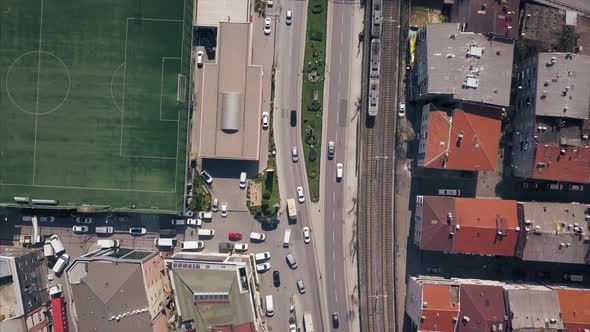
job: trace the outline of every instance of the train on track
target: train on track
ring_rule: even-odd
[[[371,35],[374,37],[379,38],[381,34],[382,18],[382,0],[373,0],[372,3],[372,16]]]
[[[378,112],[379,102],[379,84],[380,74],[381,52],[381,42],[379,38],[374,38],[371,40],[370,55],[370,71],[369,92],[369,96],[368,115],[373,117],[377,116]]]

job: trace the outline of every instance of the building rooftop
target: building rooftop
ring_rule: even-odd
[[[249,13],[250,1],[246,0],[200,0],[196,2],[196,26],[203,27],[217,27],[220,22],[235,22],[244,23],[249,21]]]
[[[504,291],[502,287],[498,285],[462,284],[460,287],[460,309],[458,327],[459,332],[499,331],[506,330],[508,326],[508,321],[504,319],[507,314],[504,302]]]
[[[563,10],[551,7],[528,3],[526,3],[524,8],[525,14],[523,17],[523,21],[521,33],[523,33],[523,38],[544,43],[548,45],[557,45],[561,33],[562,33],[566,18],[566,12]]]
[[[567,53],[543,52],[538,53],[537,72],[537,82],[535,106],[536,115],[564,118],[585,119],[589,119],[590,85],[590,56],[579,55]]]
[[[561,313],[563,316],[563,323],[565,328],[572,332],[577,331],[585,331],[590,329],[590,306],[586,305],[590,303],[590,290],[586,289],[562,288],[556,288],[559,298]]]
[[[587,229],[585,218],[587,209],[586,205],[578,204],[539,202],[523,202],[518,204],[522,211],[525,227],[523,235],[524,240],[521,258],[528,261],[543,261],[560,263],[587,264],[587,256],[590,249],[590,233]]]
[[[489,38],[483,35],[469,32],[460,32],[457,23],[445,23],[441,24],[430,24],[426,27],[427,41],[426,39],[428,84],[426,93],[450,95],[455,99],[504,106],[509,104],[514,45],[505,39]]]
[[[512,330],[523,329],[535,329],[542,330],[542,329],[554,331],[558,329],[564,329],[563,321],[560,315],[560,309],[559,300],[556,292],[548,288],[524,288],[520,287],[514,288],[506,288],[505,294],[510,310],[511,324]]]
[[[459,314],[459,287],[456,285],[434,284],[424,284],[422,287],[422,311],[421,315],[423,318],[420,323],[419,330],[426,331],[454,331],[456,324],[456,319]]]
[[[533,174],[532,178],[538,179],[578,183],[590,183],[590,147],[586,146],[582,147],[577,147],[553,145],[542,145],[540,144],[536,146]]]
[[[226,23],[219,23],[219,44],[216,63],[205,63],[202,69],[203,75],[202,93],[200,98],[202,110],[200,132],[200,158],[254,160],[258,160],[260,151],[260,141],[261,127],[260,123],[262,104],[262,81],[263,71],[261,66],[251,64],[251,52],[252,48],[251,31],[252,25],[248,23]]]
[[[479,104],[463,103],[462,109],[456,109],[451,113],[439,110],[432,106],[436,110],[430,111],[428,125],[427,146],[424,167],[431,168],[440,168],[458,170],[483,171],[491,171],[496,170],[501,124],[502,110],[496,107]]]
[[[137,263],[117,263],[109,261],[92,261],[88,262],[77,262],[76,270],[83,268],[86,272],[84,276],[74,282],[70,281],[71,294],[75,307],[78,329],[85,331],[119,331],[123,332],[142,331],[148,331],[152,330],[151,318],[149,312],[149,305],[146,291],[144,285],[141,264]],[[119,316],[119,320],[112,318]]]
[[[517,229],[518,225],[516,201],[509,200],[487,199],[458,198],[435,196],[423,196],[422,221],[420,248],[426,250],[444,251],[454,253],[507,256],[514,256],[518,237]]]
[[[171,272],[175,289],[176,299],[183,322],[190,322],[200,331],[207,331],[213,327],[232,327],[234,332],[238,327],[243,331],[255,331],[253,324],[253,309],[250,299],[249,291],[241,288],[237,267],[233,265],[218,264],[216,268],[201,268],[201,264],[193,260],[192,262],[186,261],[174,261]],[[197,299],[196,295],[206,295],[211,294],[207,299]]]
[[[518,33],[519,0],[492,1],[486,0],[463,0],[456,3],[453,7],[450,22],[465,23],[465,31],[480,33],[492,33],[499,36],[515,39]]]

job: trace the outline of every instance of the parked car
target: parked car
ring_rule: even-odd
[[[189,218],[186,223],[188,226],[201,227],[202,227],[202,223],[203,223],[202,219],[200,219]]]
[[[219,251],[221,252],[225,252],[230,251],[234,249],[234,244],[232,243],[219,243]]]
[[[298,186],[296,189],[297,191],[297,195],[299,203],[303,203],[305,202],[305,198],[303,188],[302,186]]]
[[[438,195],[443,196],[460,196],[461,192],[459,189],[439,189],[438,191]]]
[[[539,187],[538,183],[526,181],[522,183],[522,187],[527,190],[531,190],[538,189]]]
[[[273,272],[273,282],[275,287],[279,287],[280,285],[280,272],[276,270],[274,271]]]
[[[212,210],[213,212],[217,212],[219,208],[219,200],[218,198],[214,198],[212,204]]]
[[[267,0],[267,6],[269,7],[273,7],[273,0]]]
[[[51,216],[43,216],[39,218],[40,222],[55,222],[55,217]]]
[[[264,31],[265,35],[269,35],[271,32],[271,27],[272,21],[270,17],[266,17],[264,21]]]
[[[234,245],[234,249],[237,251],[244,251],[248,250],[248,244],[246,243],[235,243]]]
[[[269,127],[269,113],[265,111],[265,112],[262,113],[262,126],[265,130],[266,129]]]
[[[92,222],[92,218],[90,217],[83,217],[85,218],[80,217],[76,217],[75,220],[76,223],[91,224]]]
[[[286,23],[287,25],[291,25],[292,23],[292,10],[288,9],[290,10],[287,10],[286,15]]]
[[[310,228],[308,227],[303,227],[302,231],[303,233],[303,235],[304,243],[309,244],[311,241]]]
[[[69,255],[65,254],[62,254],[58,259],[52,268],[53,272],[54,272],[57,274],[61,273],[69,261]]]
[[[342,179],[343,175],[343,164],[341,163],[337,163],[336,168],[336,179],[339,183]]]
[[[296,147],[293,147],[292,150],[292,160],[293,162],[297,162],[299,160],[298,157],[298,152]]]
[[[88,226],[73,226],[72,229],[73,232],[78,233],[87,233],[89,230]]]
[[[400,102],[399,104],[398,115],[400,118],[405,117],[406,111],[406,106],[404,102]]]
[[[265,263],[261,264],[257,264],[256,267],[257,272],[261,273],[269,270],[271,266],[270,263]]]
[[[568,186],[568,190],[571,191],[583,191],[584,189],[583,185],[571,184]]]
[[[551,183],[547,184],[547,189],[555,191],[559,191],[563,190],[563,184],[559,183]]]
[[[205,241],[183,241],[181,244],[181,249],[184,250],[199,250],[203,249],[205,245],[204,242]]]
[[[229,239],[233,241],[237,241],[242,239],[242,234],[238,232],[230,232],[229,235]]]
[[[200,68],[203,66],[203,60],[204,52],[200,50],[200,51],[197,52],[197,59],[196,57],[197,63],[197,67]]]
[[[255,260],[258,264],[258,262],[267,260],[271,258],[271,256],[270,252],[263,252],[261,253],[255,254]]]
[[[305,286],[303,280],[298,280],[297,283],[297,287],[300,294],[304,294],[306,291]]]
[[[132,235],[144,235],[147,233],[147,229],[142,227],[132,227],[129,229],[129,233]]]
[[[211,185],[213,181],[213,179],[211,175],[205,170],[204,170],[200,173],[203,180],[204,180],[206,184]]]
[[[286,257],[286,260],[288,264],[292,269],[296,269],[298,266],[296,261],[294,257],[290,252]]]
[[[228,212],[227,203],[222,203],[221,208],[221,216],[225,218],[226,217],[227,217]]]
[[[251,232],[250,237],[251,240],[258,241],[264,241],[266,237],[267,236],[263,233]]]

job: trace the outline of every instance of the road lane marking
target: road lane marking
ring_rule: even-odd
[[[342,53],[340,53],[339,56],[339,64],[342,64]]]

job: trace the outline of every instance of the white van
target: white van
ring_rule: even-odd
[[[204,242],[202,241],[183,241],[181,244],[182,251],[183,250],[196,250],[203,249],[204,247]]]
[[[461,192],[459,189],[439,189],[438,191],[438,195],[443,196],[460,196]]]
[[[174,247],[176,243],[176,239],[174,238],[158,238],[154,240],[154,245],[158,247]]]
[[[100,234],[111,234],[114,232],[114,228],[111,226],[100,226],[95,228],[95,233]]]
[[[284,235],[283,243],[283,247],[288,248],[290,243],[291,229],[286,229]]]
[[[45,241],[44,248],[43,246],[44,252],[44,256],[47,257],[53,257],[55,253],[54,254],[54,250],[50,243],[50,241]]]
[[[256,241],[264,241],[266,237],[267,236],[263,233],[251,232],[250,235],[250,239]]]
[[[49,294],[50,296],[59,295],[63,292],[62,286],[61,284],[57,284],[57,285],[50,288],[49,289]]]
[[[50,238],[50,243],[54,251],[55,256],[58,256],[65,252],[65,249],[58,236],[56,235],[52,235]]]
[[[213,237],[215,233],[213,229],[199,229],[198,231],[198,235],[201,236],[209,237]]]
[[[120,246],[120,241],[118,240],[105,239],[101,239],[97,241],[97,245],[104,249],[112,248],[116,248]]]
[[[240,188],[243,189],[246,187],[247,173],[245,172],[241,172],[240,177]]]
[[[267,316],[272,317],[274,314],[274,310],[273,299],[272,295],[267,295],[265,301],[266,308],[266,312]]]
[[[64,254],[60,256],[55,264],[52,269],[56,274],[57,274],[61,273],[69,261],[69,255],[65,254]]]

